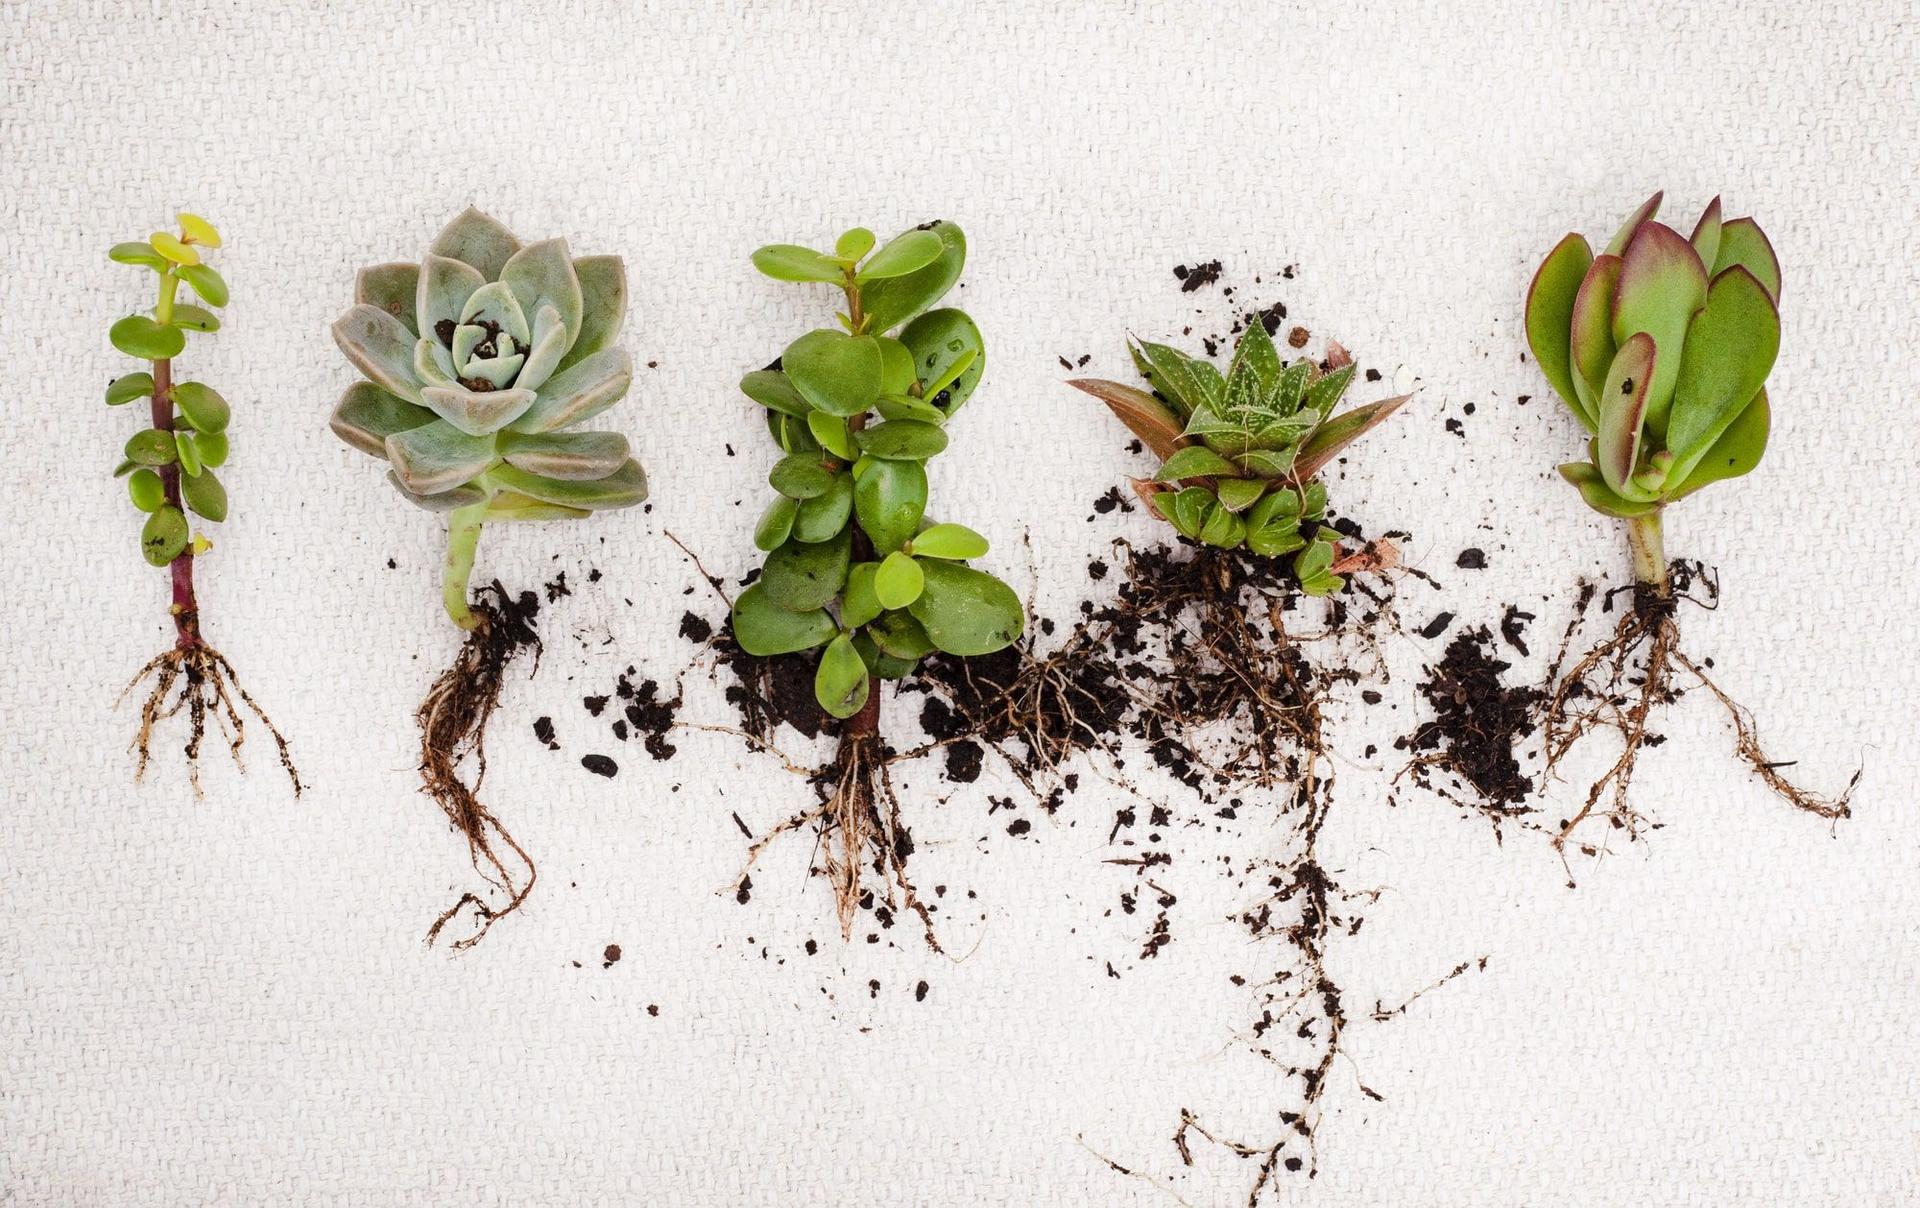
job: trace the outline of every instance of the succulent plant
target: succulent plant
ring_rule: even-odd
[[[389,479],[405,498],[426,509],[452,513],[444,605],[462,629],[477,623],[467,604],[467,583],[481,526],[490,521],[574,519],[642,502],[647,494],[646,477],[620,433],[573,430],[624,397],[632,378],[631,356],[613,343],[625,312],[625,266],[617,256],[572,257],[563,238],[522,245],[504,225],[471,208],[443,229],[420,264],[392,263],[362,269],[356,280],[355,305],[333,325],[334,340],[367,379],[351,385],[334,409],[330,426],[349,445],[390,462]]]
[[[1304,591],[1320,596],[1339,590],[1345,581],[1334,570],[1338,534],[1323,524],[1327,491],[1315,476],[1337,453],[1397,411],[1408,396],[1390,398],[1333,414],[1354,375],[1354,366],[1337,346],[1324,369],[1305,357],[1285,365],[1260,316],[1248,316],[1225,376],[1211,363],[1162,344],[1130,340],[1132,358],[1154,393],[1113,381],[1083,378],[1069,383],[1103,401],[1163,462],[1153,479],[1134,483],[1158,514],[1187,539],[1226,549],[1244,548],[1261,557],[1293,556],[1293,569]]]
[[[1723,221],[1719,197],[1712,200],[1688,237],[1654,220],[1663,197],[1658,192],[1631,215],[1598,257],[1580,234],[1569,234],[1549,253],[1532,280],[1524,309],[1528,341],[1541,370],[1591,436],[1588,460],[1558,467],[1591,508],[1628,522],[1636,580],[1665,589],[1667,578],[1660,528],[1662,508],[1715,482],[1747,474],[1759,463],[1766,446],[1771,418],[1765,382],[1778,352],[1780,267],[1764,231],[1749,217]]]
[[[984,370],[984,345],[974,322],[957,308],[928,309],[957,281],[965,258],[965,237],[953,223],[938,222],[903,233],[874,252],[874,234],[860,227],[842,234],[832,254],[787,244],[760,248],[755,265],[778,280],[837,284],[846,294],[842,328],[811,330],[788,345],[775,367],[746,374],[740,388],[766,411],[768,429],[784,455],[768,476],[776,494],[756,528],[755,543],[769,555],[763,575],[734,602],[733,623],[737,641],[751,654],[767,656],[824,648],[816,673],[816,698],[829,715],[847,719],[870,701],[870,680],[903,678],[927,654],[981,655],[1006,647],[1021,634],[1025,615],[1017,597],[1001,580],[968,564],[988,552],[987,539],[962,524],[929,522],[926,462],[948,447],[946,424],[969,399]]]

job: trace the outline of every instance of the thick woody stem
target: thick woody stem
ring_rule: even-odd
[[[170,610],[176,625],[176,647],[189,650],[202,644],[193,581],[194,549],[191,542],[170,563],[172,594]],[[170,358],[152,361],[153,392],[151,399],[151,420],[153,428],[170,433],[175,429]],[[163,484],[165,503],[184,513],[179,484],[180,469],[177,460],[157,468]]]

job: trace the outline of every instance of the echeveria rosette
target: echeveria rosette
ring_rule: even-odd
[[[1598,257],[1579,234],[1569,234],[1549,253],[1532,280],[1525,307],[1528,342],[1545,376],[1591,435],[1588,460],[1558,467],[1592,509],[1628,522],[1637,581],[1665,589],[1667,579],[1659,524],[1663,507],[1716,481],[1746,475],[1762,460],[1771,418],[1765,384],[1778,352],[1780,267],[1764,231],[1750,218],[1724,220],[1715,197],[1687,237],[1654,220],[1663,196],[1657,193],[1632,214]]]
[[[1315,475],[1339,452],[1401,408],[1408,396],[1398,396],[1333,414],[1356,372],[1343,351],[1336,349],[1325,370],[1306,357],[1285,364],[1259,315],[1248,316],[1227,372],[1169,346],[1143,341],[1129,343],[1134,362],[1154,392],[1111,381],[1084,378],[1069,383],[1105,402],[1163,463],[1152,480],[1135,484],[1161,517],[1188,539],[1224,549],[1244,548],[1261,557],[1293,556],[1293,569],[1304,591],[1319,596],[1340,590],[1345,580],[1333,573],[1338,534],[1323,524],[1327,492]]]
[[[446,610],[465,629],[476,623],[466,603],[466,579],[480,526],[489,521],[574,519],[639,503],[647,496],[647,481],[621,433],[571,430],[623,398],[632,380],[631,356],[613,343],[625,314],[625,265],[615,256],[572,257],[563,238],[523,245],[504,225],[471,208],[443,229],[420,264],[396,263],[365,268],[356,276],[355,305],[332,326],[335,341],[366,379],[348,388],[333,412],[331,427],[348,444],[390,463],[389,479],[406,498],[424,508],[452,513]]]
[[[947,447],[946,424],[969,399],[984,370],[984,344],[974,322],[960,309],[929,309],[957,282],[965,256],[965,237],[953,223],[937,222],[905,232],[876,251],[873,233],[860,227],[843,234],[830,254],[792,245],[765,246],[754,254],[755,265],[774,279],[837,284],[848,299],[839,327],[810,331],[789,344],[775,367],[746,374],[740,388],[765,410],[769,432],[783,454],[768,476],[776,495],[756,527],[755,544],[768,555],[762,576],[737,599],[731,616],[736,639],[751,655],[768,656],[823,649],[816,671],[816,699],[830,715],[848,719],[870,702],[870,679],[899,679],[935,650],[963,657],[991,653],[1014,642],[1024,629],[1024,611],[1010,587],[969,562],[988,553],[987,539],[964,525],[929,520],[926,462]]]

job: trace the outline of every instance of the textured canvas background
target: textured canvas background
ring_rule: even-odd
[[[1424,390],[1335,487],[1336,504],[1374,529],[1399,527],[1447,591],[1402,584],[1413,627],[1444,607],[1477,622],[1521,601],[1556,633],[1577,575],[1624,573],[1618,537],[1549,472],[1579,441],[1519,352],[1519,299],[1535,259],[1570,226],[1599,236],[1658,185],[1687,223],[1713,192],[1762,219],[1786,266],[1774,447],[1759,475],[1693,499],[1670,519],[1670,547],[1721,569],[1725,603],[1684,623],[1800,776],[1833,787],[1864,762],[1856,819],[1834,828],[1788,812],[1730,760],[1726,727],[1702,699],[1673,710],[1642,774],[1641,803],[1665,824],[1648,845],[1566,871],[1539,840],[1509,838],[1389,782],[1421,668],[1446,639],[1396,641],[1382,706],[1335,710],[1342,783],[1327,858],[1385,896],[1334,959],[1355,1003],[1394,1002],[1471,955],[1491,960],[1387,1025],[1356,1027],[1330,1093],[1318,1180],[1285,1189],[1299,1204],[1902,1204],[1920,1194],[1913,633],[1914,531],[1916,20],[1906,4],[1056,5],[226,4],[0,5],[0,370],[13,440],[0,492],[10,570],[0,720],[0,1202],[37,1203],[1146,1204],[1175,1202],[1151,1183],[1181,1171],[1167,1137],[1182,1105],[1255,1131],[1281,1088],[1230,1043],[1249,1006],[1225,976],[1249,958],[1220,884],[1194,881],[1165,955],[1106,976],[1139,946],[1105,842],[1113,802],[1091,793],[1015,840],[988,806],[1004,776],[951,796],[910,770],[922,878],[978,897],[949,913],[950,961],[893,940],[840,946],[802,844],[776,852],[747,907],[722,894],[742,851],[730,811],[763,828],[802,800],[803,785],[726,737],[688,733],[665,765],[612,741],[577,704],[627,666],[671,678],[692,654],[674,632],[695,580],[667,529],[726,574],[745,573],[769,457],[732,381],[825,314],[826,298],[759,280],[745,259],[757,243],[955,218],[973,246],[962,296],[989,338],[990,373],[935,470],[935,505],[996,537],[998,565],[1056,615],[1091,590],[1085,562],[1146,521],[1089,515],[1089,501],[1137,465],[1112,422],[1060,384],[1059,354],[1123,375],[1122,331],[1167,336],[1222,299],[1176,293],[1172,265],[1219,256],[1246,291]],[[439,530],[326,431],[325,414],[352,374],[325,334],[362,263],[416,256],[445,218],[472,201],[522,231],[628,257],[634,297],[625,342],[648,369],[618,411],[655,484],[653,512],[488,535],[481,570],[519,586],[597,566],[603,581],[550,608],[540,677],[509,687],[487,789],[543,868],[531,905],[465,958],[422,949],[424,924],[470,879],[459,846],[414,786],[411,708],[456,644],[436,605]],[[120,683],[167,640],[163,579],[137,559],[134,516],[106,474],[136,420],[97,401],[120,362],[104,335],[147,286],[102,253],[180,209],[203,211],[228,235],[229,329],[192,347],[191,370],[234,399],[233,514],[202,570],[207,628],[291,736],[314,791],[295,803],[255,747],[246,778],[215,757],[196,803],[170,748],[145,787],[133,788]],[[1207,1149],[1170,1190],[1193,1204],[1234,1203],[1249,1170]],[[717,687],[695,672],[684,717],[726,721]],[[621,760],[613,781],[577,766],[594,749]],[[1488,572],[1451,568],[1465,544],[1489,550]],[[557,719],[561,753],[533,740],[538,715]],[[1148,1174],[1121,1179],[1091,1149]]]

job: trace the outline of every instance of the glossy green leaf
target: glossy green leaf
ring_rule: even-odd
[[[923,386],[922,396],[951,416],[969,399],[985,370],[984,341],[974,321],[960,309],[944,308],[926,312],[904,327],[899,340],[910,350],[917,382]]]
[[[211,471],[203,470],[198,476],[182,478],[180,485],[182,500],[194,513],[212,522],[218,523],[225,520],[228,512],[228,498],[224,487]]]
[[[915,370],[914,354],[904,342],[891,336],[875,336],[882,353],[882,395],[908,396],[921,381]]]
[[[818,411],[809,411],[806,418],[807,430],[821,448],[846,462],[855,461],[856,454],[850,431],[844,419]]]
[[[155,384],[150,374],[144,371],[124,375],[113,380],[106,389],[105,400],[108,405],[120,405],[137,399],[151,396]]]
[[[829,329],[818,329],[802,335],[785,349],[781,362],[786,375],[804,399],[814,407],[836,416],[852,417],[870,410],[879,396],[884,362],[878,342],[869,336],[852,336]]]
[[[927,479],[924,465],[915,461],[874,461],[856,475],[854,490],[855,512],[861,528],[868,536],[876,552],[882,555],[892,552],[914,537],[919,530],[927,501]]]
[[[875,458],[893,461],[908,460],[922,462],[944,451],[949,441],[944,429],[934,425],[914,420],[889,420],[853,433],[855,442],[862,452]]]
[[[229,449],[228,436],[223,432],[198,432],[194,438],[203,464],[208,467],[218,467],[224,464],[227,458]]]
[[[142,553],[149,564],[159,567],[168,565],[185,550],[190,536],[188,524],[182,512],[172,505],[163,505],[149,516],[142,529],[140,539]]]
[[[989,551],[989,543],[985,537],[968,527],[955,523],[943,523],[930,526],[912,538],[911,549],[913,555],[951,560],[966,560],[983,556]]]
[[[601,511],[628,507],[644,502],[648,494],[648,481],[638,462],[628,458],[614,473],[592,480],[566,480],[529,473],[511,465],[495,465],[490,472],[490,479],[498,485],[542,501],[580,510]]]
[[[870,674],[882,680],[902,680],[913,671],[918,663],[918,659],[896,657],[881,649],[871,636],[865,633],[857,633],[852,640],[867,664]]]
[[[231,409],[226,400],[216,391],[203,383],[191,381],[177,384],[172,390],[172,399],[181,414],[195,430],[206,433],[222,433],[230,421]]]
[[[804,612],[824,607],[838,596],[845,582],[850,561],[851,529],[845,529],[836,538],[820,543],[808,543],[791,540],[767,557],[760,582],[772,602],[791,611]]]
[[[1536,272],[1528,289],[1525,308],[1525,325],[1528,342],[1535,359],[1551,385],[1577,414],[1585,415],[1585,406],[1574,388],[1570,344],[1575,298],[1593,262],[1590,246],[1582,236],[1570,233],[1553,248]]]
[[[870,689],[868,669],[849,635],[842,633],[834,638],[823,653],[816,669],[815,686],[816,700],[827,713],[838,718],[847,718],[858,712],[866,702]]]
[[[899,550],[887,555],[875,573],[874,590],[881,605],[888,609],[906,608],[918,598],[924,586],[924,575],[919,564],[911,557]]]
[[[800,503],[791,536],[800,541],[814,543],[826,541],[836,536],[846,528],[852,512],[853,480],[850,473],[835,474],[828,491]]]
[[[1307,543],[1301,531],[1303,513],[1301,496],[1292,489],[1280,489],[1262,498],[1246,514],[1245,544],[1250,551],[1262,557],[1278,557],[1299,549]]]
[[[1310,381],[1302,403],[1302,409],[1324,418],[1329,415],[1349,386],[1356,372],[1356,366],[1348,362]]]
[[[960,228],[951,222],[937,221],[925,227],[941,240],[943,250],[935,260],[906,275],[873,281],[863,287],[864,330],[876,334],[886,333],[932,306],[957,283],[966,258],[966,242]]]
[[[1657,348],[1672,350],[1675,354],[1656,358],[1646,396],[1645,423],[1657,435],[1664,434],[1681,360],[1679,354],[1693,315],[1705,304],[1708,281],[1707,274],[1691,244],[1670,228],[1656,222],[1644,223],[1627,248],[1614,301],[1613,338],[1623,349],[1632,334],[1649,333]]]
[[[801,453],[787,456],[775,464],[768,476],[769,484],[779,493],[797,500],[807,500],[823,494],[832,488],[835,476],[835,467],[825,463],[819,453]]]
[[[211,333],[220,330],[221,323],[218,317],[204,308],[186,303],[175,303],[170,321],[172,326],[188,331]]]
[[[204,470],[191,433],[186,431],[174,431],[173,437],[176,448],[177,460],[184,478],[198,477]]]
[[[884,613],[868,625],[866,630],[879,650],[891,657],[903,660],[916,660],[930,654],[937,648],[924,627],[909,612],[893,611]]]
[[[1713,263],[1712,274],[1717,277],[1733,266],[1745,267],[1764,286],[1777,305],[1781,287],[1781,271],[1777,257],[1765,233],[1750,216],[1723,223],[1717,255]]]
[[[783,372],[773,370],[756,370],[745,375],[740,382],[741,391],[759,405],[783,414],[799,417],[806,417],[812,410]]]
[[[888,420],[911,420],[939,425],[944,424],[948,418],[947,414],[924,400],[907,395],[882,395],[876,405],[881,418]]]
[[[821,447],[810,431],[811,419],[803,420],[777,412],[767,411],[764,416],[769,434],[778,448],[784,453],[817,452]],[[809,412],[809,416],[820,413]]]
[[[1709,203],[1698,222],[1689,240],[1705,266],[1715,266],[1720,244],[1723,224],[1721,198],[1717,196]]]
[[[1199,538],[1203,543],[1225,549],[1231,549],[1240,545],[1245,539],[1247,528],[1244,520],[1218,504],[1216,498],[1215,504],[1207,513],[1201,526]]]
[[[155,512],[165,501],[164,483],[160,476],[151,469],[141,467],[133,470],[127,479],[127,487],[131,501],[136,508],[145,513]]]
[[[1618,256],[1602,255],[1594,260],[1580,286],[1571,317],[1570,352],[1575,390],[1583,406],[1575,411],[1591,431],[1598,426],[1597,402],[1600,389],[1617,350],[1612,331],[1613,303],[1623,264]]]
[[[1599,469],[1588,462],[1565,463],[1558,467],[1559,473],[1579,490],[1583,499],[1590,508],[1605,515],[1623,519],[1631,519],[1649,514],[1659,506],[1657,502],[1626,500],[1611,491]]]
[[[1178,531],[1191,539],[1199,539],[1207,519],[1217,507],[1217,498],[1204,487],[1195,486],[1182,489],[1174,494],[1171,502],[1173,523]]]
[[[160,466],[171,464],[176,460],[177,450],[171,431],[150,428],[140,431],[129,438],[124,447],[124,457],[137,465]]]
[[[865,257],[875,244],[877,238],[871,230],[861,227],[856,227],[843,232],[836,241],[835,256],[841,259],[856,262]]]
[[[1164,462],[1155,476],[1155,480],[1173,482],[1192,478],[1219,476],[1233,477],[1241,473],[1240,468],[1231,461],[1203,445],[1191,445],[1177,450]]]
[[[884,610],[875,588],[875,577],[880,564],[875,562],[857,562],[850,567],[840,606],[841,622],[849,630],[858,629],[879,616]]]
[[[162,231],[152,233],[148,241],[149,245],[166,260],[181,266],[191,266],[200,264],[200,258],[197,250],[171,233]]]
[[[1223,508],[1235,513],[1244,512],[1264,494],[1268,485],[1267,481],[1256,479],[1224,478],[1216,481],[1214,485],[1216,496]]]
[[[1766,391],[1761,389],[1749,406],[1742,411],[1669,494],[1670,499],[1682,498],[1714,482],[1744,475],[1754,469],[1763,457],[1770,432],[1770,409]]]
[[[1765,286],[1744,268],[1736,266],[1714,278],[1706,303],[1687,330],[1665,445],[1676,457],[1676,475],[1685,477],[1695,463],[1748,406],[1763,386],[1777,356],[1780,338],[1779,315]]]
[[[1024,610],[1012,589],[990,574],[953,562],[929,560],[920,564],[924,579],[924,588],[909,610],[939,650],[962,656],[983,655],[1003,648],[1019,638],[1024,626]]]
[[[110,259],[119,263],[147,267],[157,271],[166,269],[170,262],[162,256],[149,244],[143,241],[131,241],[114,244],[107,253]]]
[[[1307,595],[1322,596],[1333,594],[1344,586],[1344,579],[1329,573],[1336,548],[1329,542],[1315,540],[1299,553],[1294,560],[1294,573]]]
[[[146,315],[130,315],[115,322],[110,329],[110,341],[116,349],[129,356],[149,360],[166,360],[178,355],[185,348],[185,334],[177,328],[161,325]]]
[[[945,246],[939,236],[930,231],[915,229],[901,233],[876,252],[858,269],[856,281],[862,284],[906,276],[931,264],[941,256]]]
[[[770,552],[777,549],[789,539],[800,506],[798,500],[782,495],[776,495],[763,512],[754,531],[754,545],[763,552]]]
[[[177,274],[191,286],[196,295],[209,305],[216,307],[225,307],[229,300],[229,290],[227,284],[217,270],[208,265],[202,264],[184,267]]]
[[[1173,407],[1183,424],[1198,410],[1219,408],[1225,400],[1225,380],[1214,366],[1166,345],[1140,341],[1137,345],[1139,356],[1145,363],[1150,382]]]
[[[1603,254],[1617,257],[1623,255],[1642,225],[1657,214],[1664,195],[1664,191],[1657,191],[1632,213],[1617,231],[1605,249]]]
[[[1225,392],[1221,408],[1229,411],[1263,406],[1273,395],[1285,369],[1263,321],[1255,315],[1249,316],[1236,343],[1225,381]],[[1306,373],[1303,366],[1297,377],[1303,381]]]
[[[1610,368],[1599,401],[1599,424],[1595,458],[1609,489],[1625,498],[1632,498],[1637,490],[1630,481],[1637,467],[1650,391],[1657,372],[1657,347],[1653,336],[1639,331],[1625,341]]]
[[[820,609],[792,611],[782,608],[771,599],[762,584],[755,584],[743,591],[734,603],[731,618],[734,637],[744,651],[759,657],[768,657],[813,649],[827,642],[839,631],[830,614]]]
[[[840,283],[844,281],[843,267],[835,260],[809,248],[790,244],[776,244],[761,247],[752,253],[752,262],[759,271],[773,279],[794,282]]]

